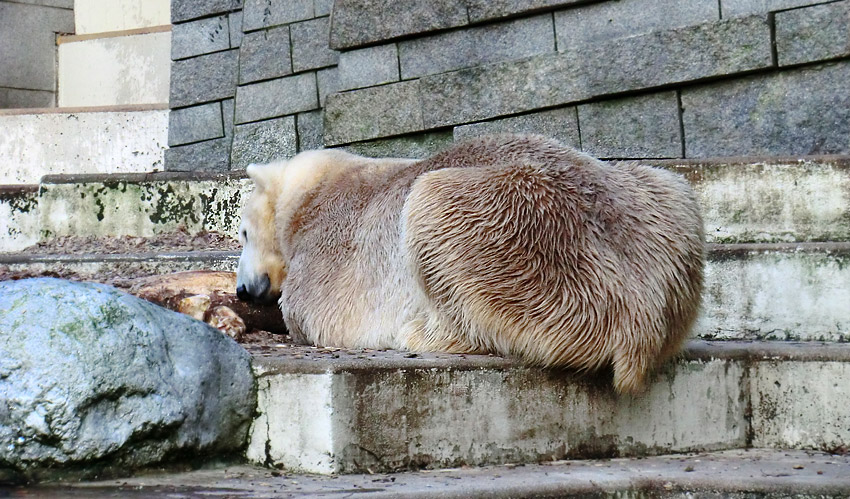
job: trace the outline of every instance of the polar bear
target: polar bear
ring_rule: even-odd
[[[521,359],[531,365],[574,368],[583,372],[613,366],[613,385],[619,393],[641,393],[652,370],[679,351],[698,313],[703,279],[704,243],[703,225],[694,194],[683,178],[669,171],[633,163],[606,164],[543,136],[501,135],[466,141],[424,160],[365,158],[338,150],[306,151],[287,161],[250,166],[246,172],[256,185],[244,211],[239,237],[244,246],[237,271],[237,293],[242,299],[266,302],[278,300],[286,326],[297,341],[321,346],[468,353],[492,353]]]

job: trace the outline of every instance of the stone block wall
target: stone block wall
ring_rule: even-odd
[[[0,74],[0,109],[9,108],[27,108],[54,107],[56,103],[57,82],[56,73],[57,57],[56,36],[60,33],[74,33],[73,0],[0,0]]]
[[[319,147],[343,147],[369,155],[424,156],[462,137],[503,131],[543,133],[601,158],[681,158],[850,154],[850,0],[825,2],[814,0],[385,0],[172,0],[173,33],[170,146],[165,167],[171,170],[229,170]]]

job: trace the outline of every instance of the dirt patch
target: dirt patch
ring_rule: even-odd
[[[124,236],[63,236],[50,239],[27,248],[20,253],[33,254],[106,254],[180,252],[201,251],[240,251],[242,247],[239,241],[221,233],[204,231],[191,235],[185,227],[180,227],[176,231],[157,235],[152,237]]]

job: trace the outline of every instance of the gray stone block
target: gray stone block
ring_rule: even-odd
[[[173,60],[181,59],[229,49],[230,45],[230,29],[227,15],[223,15],[174,25],[172,29],[172,35],[171,56]]]
[[[52,92],[56,90],[56,33],[74,33],[74,17],[72,11],[41,6],[4,2],[0,2],[0,59],[0,86],[28,90],[42,90]]]
[[[315,73],[310,72],[297,75],[239,87],[236,100],[236,124],[266,119],[311,110],[318,108],[318,96]]]
[[[454,31],[397,43],[402,78],[406,79],[501,61],[512,60],[555,51],[555,45],[551,13],[538,16]]]
[[[821,3],[823,3],[823,0],[720,0],[722,18],[727,19],[755,14],[759,14],[793,8]]]
[[[847,83],[850,79],[850,62],[845,62],[805,68],[682,90],[683,119],[687,157],[766,155],[850,154],[850,94],[847,90]]]
[[[775,14],[775,31],[778,61],[779,65],[788,65],[829,59],[850,55],[850,1],[845,1],[781,12]]]
[[[427,128],[465,123],[588,99],[594,97],[627,91],[645,89],[772,66],[770,30],[766,17],[748,17],[673,30],[656,32],[597,45],[580,54],[569,52],[563,54],[539,56],[515,62],[499,63],[447,73],[422,77],[422,114]]]
[[[489,134],[512,133],[530,133],[542,135],[556,139],[567,145],[580,149],[581,145],[576,111],[575,107],[567,107],[557,109],[484,122],[454,127],[454,140],[460,140]]]
[[[332,94],[327,97],[325,106],[324,141],[325,145],[337,145],[419,131],[424,129],[422,113],[419,103],[421,99],[420,90],[420,80],[413,80],[348,92]]]
[[[56,93],[48,91],[32,90],[23,90],[11,88],[4,88],[0,87],[0,109],[19,108],[47,108],[56,106]]]
[[[338,69],[338,89],[345,90],[359,88],[399,81],[398,54],[397,46],[393,43],[348,51],[340,53]]]
[[[392,157],[399,158],[405,158],[424,159],[451,146],[453,142],[452,132],[446,131],[430,132],[388,139],[381,139],[353,144],[343,147],[344,150],[367,157],[382,158]]]
[[[169,146],[174,146],[224,137],[224,133],[221,102],[215,102],[171,111],[169,115]]]
[[[720,20],[717,0],[619,0],[593,3],[579,7],[555,12],[555,27],[559,51],[584,50],[589,46],[615,39],[628,37],[660,30],[666,30]]]
[[[231,160],[232,169],[237,170],[245,169],[250,163],[265,163],[278,159],[286,159],[296,155],[296,132],[294,116],[287,116],[282,118],[236,126],[233,142]]]
[[[313,0],[245,0],[243,15],[243,28],[246,32],[258,29],[314,18]]]
[[[180,107],[229,98],[235,96],[238,65],[238,49],[225,51],[173,62],[170,87],[170,107]]]
[[[177,23],[208,16],[234,11],[242,8],[242,0],[171,0],[171,17],[172,23]]]
[[[325,107],[325,100],[328,95],[338,92],[341,90],[338,67],[331,67],[317,71],[317,76],[320,106]]]
[[[467,10],[464,0],[336,0],[334,4],[333,19],[330,35],[330,47],[337,50],[352,48],[409,35],[466,25],[468,23]]]
[[[240,48],[240,57],[239,80],[240,84],[248,83],[260,80],[275,78],[288,75],[292,73],[289,26],[279,27],[245,34],[242,40]]]
[[[583,3],[587,0],[467,0],[470,22],[476,22],[510,16],[521,13],[532,12],[538,10],[562,6],[569,6]]]
[[[164,162],[166,171],[220,172],[230,171],[230,151],[231,141],[229,137],[217,139],[169,148],[165,152]]]
[[[0,474],[34,481],[58,478],[63,471],[121,474],[179,455],[197,456],[236,452],[245,445],[256,404],[256,391],[250,355],[232,339],[207,324],[104,285],[45,278],[0,282],[0,397],[3,409],[0,413]]]
[[[321,110],[298,114],[296,118],[296,125],[298,137],[298,151],[321,149],[323,148],[323,114]]]
[[[675,90],[660,93],[592,103],[578,106],[578,120],[581,132],[582,150],[594,156],[602,158],[678,158],[682,156],[682,144],[678,100]]]
[[[333,0],[314,0],[314,13],[317,17],[322,16],[330,15],[331,13],[334,2]]]
[[[230,44],[230,48],[240,48],[243,37],[242,23],[243,17],[242,11],[238,11],[229,14]]]
[[[339,59],[339,53],[328,48],[329,17],[323,17],[290,25],[292,49],[292,60],[293,70],[296,72],[336,65]]]

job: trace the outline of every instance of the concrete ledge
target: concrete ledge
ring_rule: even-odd
[[[42,183],[39,201],[42,237],[49,237],[79,234],[109,236],[129,235],[146,236],[172,231],[183,224],[192,234],[201,230],[216,231],[234,236],[237,231],[243,204],[252,187],[248,180],[238,175],[211,174],[201,176],[169,173],[160,175],[132,175],[125,178],[92,176],[78,177],[46,177]]]
[[[295,471],[318,473],[372,472],[504,463],[525,463],[573,458],[617,457],[742,448],[757,442],[766,446],[832,450],[850,444],[850,359],[850,345],[785,345],[773,352],[771,345],[695,343],[678,362],[664,368],[646,394],[638,397],[616,397],[607,375],[581,376],[568,371],[533,369],[490,357],[337,350],[287,346],[254,355],[259,388],[258,409],[247,454],[251,461]],[[782,390],[774,383],[778,365],[781,375],[798,380],[795,385],[810,389]],[[779,397],[794,398],[794,404],[775,403]],[[795,360],[794,349],[805,351]]]
[[[702,206],[708,242],[724,243],[815,241],[850,241],[850,163],[845,155],[801,158],[736,158],[701,161],[670,160],[648,162],[680,172],[690,181],[696,192]]]
[[[144,172],[161,169],[167,142],[168,110],[155,105],[142,108],[131,107],[119,112],[113,108],[68,110],[64,109],[48,113],[7,113],[0,116],[0,127],[4,132],[0,137],[0,162],[4,167],[0,174],[0,184],[37,183],[43,175],[65,173],[107,173]]]

